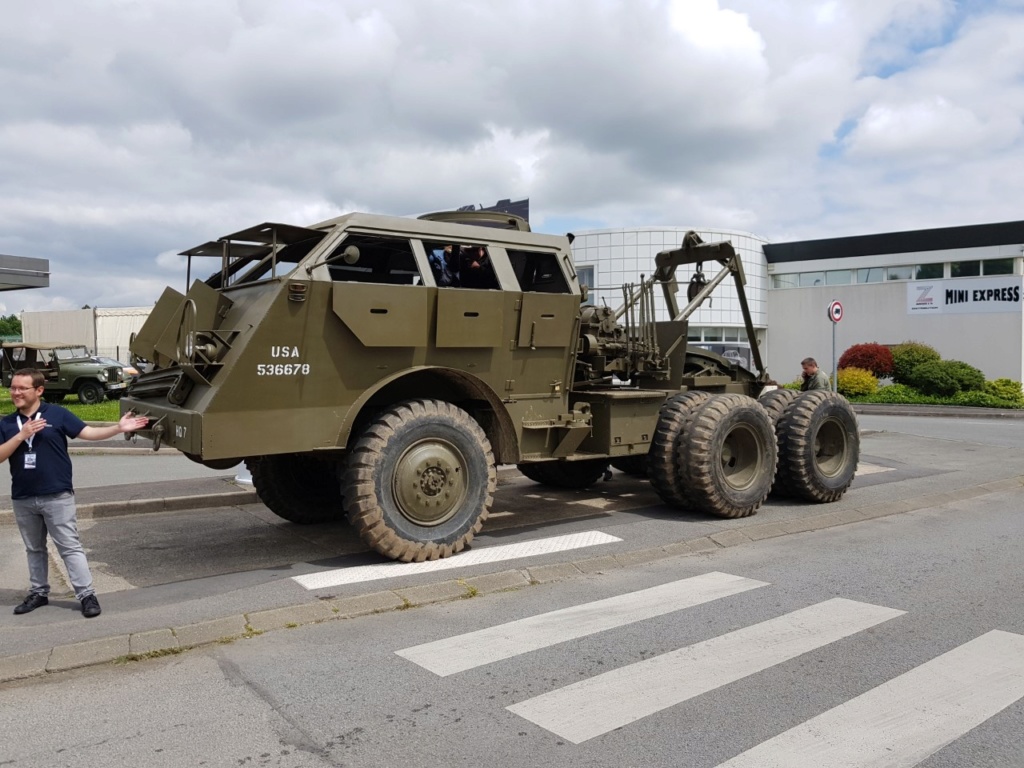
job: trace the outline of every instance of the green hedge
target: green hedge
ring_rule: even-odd
[[[914,368],[923,363],[941,360],[941,355],[932,347],[924,343],[912,341],[906,341],[891,348],[893,359],[893,371],[892,378],[895,383],[912,385],[911,375]]]
[[[1002,397],[987,391],[960,391],[950,396],[938,396],[925,394],[905,384],[894,384],[880,388],[875,394],[863,396],[848,396],[852,402],[861,403],[931,405],[983,407],[1006,409],[1024,409],[1024,396],[1013,400],[1013,384],[1020,390],[1020,383],[1007,380],[996,380],[1000,382],[1009,382],[1000,385],[999,391],[1009,391],[1010,397]],[[986,382],[986,390],[989,384],[994,382]]]

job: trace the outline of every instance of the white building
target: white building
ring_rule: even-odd
[[[871,342],[893,345],[910,339],[934,346],[944,358],[962,360],[982,370],[988,379],[1005,377],[1020,381],[1024,376],[1024,315],[1021,310],[1024,275],[1024,221],[773,244],[748,232],[692,227],[706,241],[729,239],[742,258],[747,277],[747,292],[757,339],[770,374],[782,383],[798,378],[801,358],[814,356],[825,371],[832,368],[834,329],[836,357],[853,344]],[[687,227],[602,229],[577,233],[573,248],[582,280],[596,287],[595,298],[617,307],[623,302],[621,285],[652,273],[657,251],[678,247]],[[710,303],[690,317],[690,342],[746,342],[742,316],[729,280]],[[826,311],[833,300],[841,303],[844,315],[835,328]],[[683,290],[694,270],[687,266],[677,276]],[[718,264],[704,265],[708,277],[718,269]]]
[[[645,227],[636,228],[591,230],[576,233],[572,246],[577,271],[581,281],[589,287],[592,303],[618,307],[624,303],[623,283],[639,283],[641,276],[648,277],[655,271],[655,256],[660,251],[680,248],[685,233],[692,229],[706,242],[729,240],[742,260],[747,281],[746,292],[757,339],[764,350],[767,319],[767,269],[763,249],[767,240],[743,231],[686,227]],[[694,343],[747,345],[748,338],[733,281],[730,277],[720,286],[711,299],[689,318],[689,342]],[[688,264],[677,271],[680,307],[686,303],[686,288],[697,267]],[[668,319],[658,290],[655,299],[659,312],[658,320]],[[718,263],[705,263],[703,273],[710,278],[719,268]]]
[[[152,307],[131,307],[127,308],[87,308],[78,310],[25,312],[21,314],[23,340],[27,342],[44,343],[63,343],[84,345],[95,354],[127,362],[129,358],[128,346],[132,335],[140,329],[151,311]]]
[[[1022,257],[1024,253],[1024,222],[1010,222],[765,245],[764,251],[772,281],[768,296],[768,363],[775,378],[784,381],[796,378],[802,357],[816,356],[823,369],[831,369],[833,328],[826,311],[832,300],[841,302],[844,317],[836,326],[836,356],[855,343],[874,342],[889,345],[911,340],[931,345],[946,359],[960,360],[980,369],[988,379],[1009,378],[1020,382],[1024,376],[1024,333],[1022,309]]]

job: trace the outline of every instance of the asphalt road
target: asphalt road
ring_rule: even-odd
[[[740,766],[1022,766],[1024,697],[1020,492],[997,493],[823,531],[808,532],[437,605],[288,629],[166,658],[0,684],[0,761],[20,766],[199,765],[533,765]],[[486,573],[480,564],[437,576],[417,573],[307,588],[301,578],[328,579],[379,568],[344,525],[302,528],[281,522],[258,504],[239,508],[89,521],[82,534],[111,591],[103,593],[104,617],[86,623],[67,605],[17,618],[0,614],[0,642],[14,649],[34,631],[79,640],[104,631],[127,631],[152,614],[198,619],[330,596]],[[861,417],[863,474],[835,509],[913,498],[1024,475],[1024,421]],[[474,551],[594,531],[620,540],[593,547],[594,553],[627,552],[676,538],[741,529],[752,521],[709,520],[666,510],[644,483],[618,475],[585,493],[555,493],[518,479],[498,489],[495,512]],[[814,508],[772,499],[753,520],[795,521]],[[534,554],[528,561],[555,564],[579,553]],[[118,457],[123,472],[140,465]]]
[[[0,688],[0,729],[4,734],[4,759],[17,766],[214,765],[337,766],[717,766],[757,748],[735,765],[980,767],[1019,766],[1024,749],[1024,585],[1019,566],[1022,536],[1018,494],[993,494],[980,506],[969,503],[739,547],[473,599],[282,631],[146,663],[86,670]],[[690,607],[665,606],[665,593],[655,603],[665,614],[643,617],[644,590],[707,577],[727,573],[730,593]],[[589,621],[617,613],[622,624],[576,637]],[[623,596],[626,606],[598,608],[593,602]],[[498,627],[494,636],[464,637]],[[508,624],[542,616],[523,628]],[[796,744],[779,743],[785,732]]]

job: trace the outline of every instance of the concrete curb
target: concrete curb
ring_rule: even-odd
[[[652,548],[598,556],[565,563],[543,565],[354,596],[324,599],[180,626],[174,626],[84,641],[7,657],[0,657],[0,683],[77,668],[115,662],[122,663],[179,653],[198,647],[250,638],[266,632],[468,598],[640,565],[683,555],[697,555],[768,538],[813,531],[932,508],[993,493],[1024,488],[1024,475],[953,491],[926,495],[910,500],[887,502],[786,521],[758,524]]]
[[[230,491],[222,493],[164,497],[160,498],[97,502],[77,505],[77,516],[79,520],[98,519],[109,517],[160,512],[183,511],[208,508],[237,506],[258,503],[258,498],[255,489],[245,489],[237,491]],[[15,525],[13,509],[0,509],[0,525]]]
[[[1016,410],[962,406],[915,405],[907,404],[885,404],[851,403],[854,413],[868,415],[908,416],[955,418],[1016,419],[1024,419],[1024,409]]]

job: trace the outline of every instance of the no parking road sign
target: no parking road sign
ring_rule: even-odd
[[[830,320],[834,323],[838,323],[843,318],[843,309],[841,303],[838,301],[832,301],[828,308],[828,315]]]

